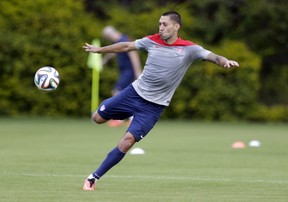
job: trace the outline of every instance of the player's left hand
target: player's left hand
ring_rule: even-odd
[[[227,60],[224,65],[224,68],[230,68],[235,67],[239,67],[239,63],[235,61],[229,60]]]

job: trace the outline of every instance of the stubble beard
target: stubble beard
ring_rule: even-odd
[[[172,36],[166,35],[166,36],[162,34],[160,34],[160,38],[165,41],[168,41],[171,37]]]

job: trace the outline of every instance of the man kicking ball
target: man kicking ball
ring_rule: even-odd
[[[199,60],[208,61],[224,68],[238,67],[240,65],[235,61],[229,60],[222,56],[217,55],[190,41],[184,40],[178,37],[178,32],[181,27],[181,17],[175,10],[163,13],[159,21],[159,33],[136,40],[132,42],[121,42],[109,46],[97,47],[86,43],[83,47],[87,52],[100,53],[117,53],[143,49],[148,52],[148,57],[143,71],[139,78],[117,95],[102,102],[97,110],[92,116],[93,121],[99,124],[104,123],[111,119],[117,119],[122,120],[132,116],[134,117],[124,136],[121,138],[117,146],[109,152],[107,156],[100,166],[91,174],[87,178],[84,183],[83,190],[94,190],[95,184],[108,170],[121,161],[130,148],[145,137],[159,119],[163,111],[169,104],[176,89],[182,80],[185,73],[188,68],[194,61]]]

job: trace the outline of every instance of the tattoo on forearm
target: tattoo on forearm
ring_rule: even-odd
[[[225,63],[227,59],[225,57],[217,55],[213,53],[209,54],[206,60],[215,64],[220,65],[218,66],[223,66]]]

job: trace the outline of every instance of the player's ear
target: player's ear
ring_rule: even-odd
[[[177,29],[177,32],[180,28],[180,24],[176,23],[175,23],[174,27],[176,31]]]

